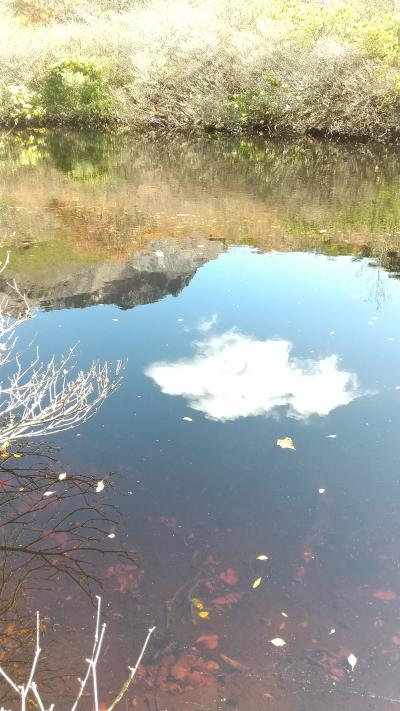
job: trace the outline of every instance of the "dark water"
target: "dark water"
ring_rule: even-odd
[[[39,672],[46,700],[67,709],[91,646],[94,609],[84,590],[101,591],[107,627],[100,679],[104,708],[110,703],[134,661],[149,625],[157,625],[139,680],[117,708],[149,711],[198,709],[289,710],[391,709],[400,704],[400,472],[399,468],[400,392],[399,167],[396,148],[310,144],[291,145],[235,140],[189,142],[41,133],[5,137],[2,144],[0,233],[3,249],[11,249],[10,271],[39,312],[25,327],[25,337],[35,336],[44,359],[78,342],[79,365],[128,357],[123,383],[92,421],[41,444],[41,459],[25,450],[17,466],[34,468],[30,504],[24,509],[3,486],[2,548],[5,572],[1,593],[3,645],[0,664],[22,676],[32,650],[31,629],[33,610],[40,609],[44,618],[43,659]],[[37,568],[32,550],[48,544],[37,536],[57,530],[48,558],[55,566]],[[72,542],[86,568],[78,575],[62,555]],[[25,555],[6,551],[11,540],[29,547]],[[69,512],[75,527],[66,534],[60,521]],[[51,486],[55,498],[42,509],[43,492]],[[289,436],[295,449],[280,448],[276,442]],[[98,479],[106,483],[104,491],[94,494]],[[352,653],[358,659],[353,671],[347,660]],[[280,648],[269,642],[277,637],[287,642]],[[44,457],[46,444],[59,448]],[[20,529],[14,515],[25,514]]]

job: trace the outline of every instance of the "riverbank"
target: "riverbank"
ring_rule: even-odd
[[[380,2],[297,0],[204,0],[151,0],[147,4],[105,0],[95,4],[76,0],[50,1],[41,5],[35,0],[11,0],[1,9],[0,78],[0,124],[11,127],[63,125],[88,126],[122,125],[143,130],[150,127],[231,132],[251,130],[273,134],[311,134],[386,139],[400,136],[400,16],[391,0]]]

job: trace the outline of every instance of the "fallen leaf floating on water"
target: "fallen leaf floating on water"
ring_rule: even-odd
[[[394,591],[390,590],[378,590],[373,593],[373,597],[382,601],[387,602],[392,601],[396,599],[396,594]]]
[[[257,560],[264,561],[268,560],[268,556],[263,554],[258,556],[257,555]]]
[[[44,496],[48,497],[55,494],[57,492],[53,491],[46,491],[45,493],[44,491]]]
[[[21,458],[23,456],[22,453],[13,453],[13,457],[16,458]]]
[[[112,532],[110,533],[109,533],[107,537],[110,539],[114,539],[116,535],[116,534]]]
[[[357,663],[357,658],[354,654],[350,654],[347,659],[352,671],[354,671],[354,669]]]
[[[204,609],[204,605],[202,601],[197,598],[192,598],[191,600],[191,604],[198,610],[202,610]]]
[[[193,422],[192,418],[190,417],[184,416],[186,417],[182,417],[182,421],[189,422]]]
[[[288,614],[286,612],[282,611],[281,614],[284,618],[288,618]]]
[[[198,615],[201,619],[205,619],[209,617],[209,612],[205,610],[203,610],[199,612]]]
[[[319,488],[318,491],[319,494],[324,494],[326,491],[326,489],[324,488]]]
[[[335,434],[331,434],[327,435],[328,438],[332,438],[333,439],[337,437],[337,435]]]
[[[329,635],[331,635],[335,634],[336,631],[335,628],[331,628],[329,632]]]
[[[292,438],[290,437],[286,437],[277,440],[276,445],[280,447],[280,448],[287,449],[295,450],[296,449]]]
[[[67,476],[66,472],[63,472],[59,474],[58,478],[60,481],[65,480]]]
[[[277,647],[282,647],[286,645],[287,644],[285,640],[281,638],[278,637],[271,640],[270,639],[270,643]]]
[[[255,579],[253,583],[252,584],[252,588],[254,589],[258,588],[261,583],[262,579],[262,577],[258,577],[260,578]]]
[[[96,493],[99,493],[104,490],[105,485],[103,480],[99,480],[97,483],[96,489]]]

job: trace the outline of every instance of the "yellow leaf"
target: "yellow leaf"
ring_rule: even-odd
[[[4,458],[9,456],[9,453],[6,451],[0,451],[0,456]]]
[[[276,443],[276,445],[284,449],[290,449],[294,450],[296,449],[292,438],[290,437],[283,437],[285,438],[278,439]]]
[[[209,617],[209,612],[205,610],[203,610],[199,612],[198,615],[200,618],[205,619]]]
[[[13,453],[13,457],[16,458],[21,458],[23,455],[20,453]]]
[[[252,588],[255,589],[259,586],[262,580],[262,578],[260,577],[256,579],[255,579],[252,585]]]

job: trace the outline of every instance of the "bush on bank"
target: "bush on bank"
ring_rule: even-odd
[[[391,137],[398,134],[400,103],[400,17],[395,0],[239,0],[102,0],[96,3],[85,0],[48,0],[43,8],[39,0],[11,0],[0,10],[0,122],[10,125],[44,125],[50,123],[93,125],[116,123],[137,127],[161,126],[173,129],[246,130],[299,134],[313,132],[347,136]]]

